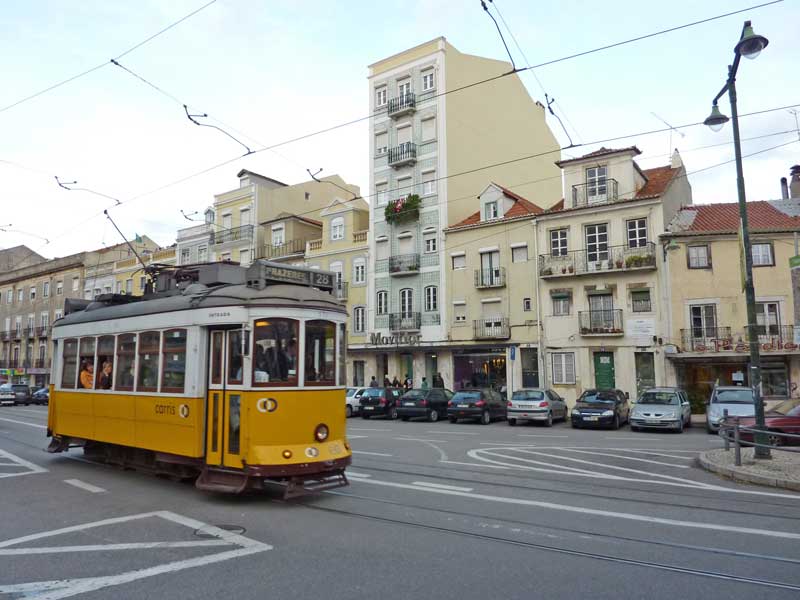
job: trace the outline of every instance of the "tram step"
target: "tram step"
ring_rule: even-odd
[[[326,476],[301,478],[299,477],[291,478],[286,486],[284,494],[284,499],[288,499],[303,496],[350,485],[343,470]]]
[[[211,469],[206,467],[202,471],[200,475],[195,482],[195,488],[207,491],[238,494],[244,491],[248,483],[248,476],[246,473],[216,469]]]

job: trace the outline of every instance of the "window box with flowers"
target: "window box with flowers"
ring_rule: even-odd
[[[416,219],[419,215],[419,211],[421,204],[421,198],[416,194],[410,194],[408,196],[391,201],[386,205],[384,213],[385,219],[387,223],[392,223]]]

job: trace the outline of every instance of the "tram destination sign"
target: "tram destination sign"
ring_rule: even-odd
[[[279,264],[266,261],[258,261],[248,271],[248,280],[252,280],[251,272],[255,267],[256,278],[269,282],[288,283],[313,287],[330,291],[333,287],[335,275],[331,272]]]
[[[419,345],[421,338],[421,334],[410,334],[402,333],[394,335],[385,336],[378,333],[372,333],[370,337],[370,343],[375,346],[406,345]]]

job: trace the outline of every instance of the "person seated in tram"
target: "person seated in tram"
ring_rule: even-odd
[[[102,370],[99,378],[98,385],[98,389],[108,390],[112,388],[112,362],[109,360],[103,362],[102,366]]]
[[[81,366],[81,370],[79,376],[79,387],[86,389],[93,389],[94,377],[94,367],[93,362],[88,361],[84,361]]]

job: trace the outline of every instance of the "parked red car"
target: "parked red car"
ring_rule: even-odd
[[[800,435],[800,399],[789,399],[777,405],[765,413],[765,424],[770,433],[768,442],[772,445],[800,445],[800,438],[788,438],[777,435],[774,433],[784,433],[796,435]],[[755,423],[755,417],[740,418],[740,425],[744,427],[753,427]],[[749,432],[740,432],[740,438],[744,441],[753,441],[753,434]]]

